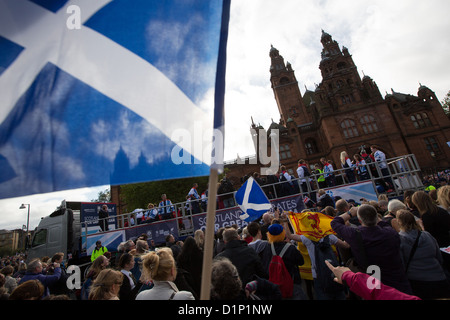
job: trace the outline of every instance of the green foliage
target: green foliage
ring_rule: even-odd
[[[98,194],[98,195],[97,199],[92,199],[91,202],[109,202],[111,201],[111,197],[110,190],[109,188],[102,191],[101,190]]]
[[[126,205],[127,211],[130,212],[137,208],[141,208],[145,209],[150,202],[157,206],[161,199],[161,194],[166,194],[168,199],[170,199],[173,203],[184,202],[189,191],[192,187],[194,183],[198,183],[198,193],[200,194],[207,189],[209,176],[199,177],[180,179],[157,181],[124,185],[121,185],[121,194],[122,200]]]
[[[450,92],[449,90],[446,96],[442,102],[442,104],[444,111],[447,115],[450,115]]]

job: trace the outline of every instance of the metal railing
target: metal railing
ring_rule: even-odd
[[[336,181],[336,185],[332,186],[321,186],[320,181],[327,173],[312,174],[305,179],[310,183],[302,183],[305,178],[293,178],[289,181],[281,181],[274,183],[261,185],[269,199],[275,199],[296,194],[309,195],[314,193],[321,189],[325,190],[352,184],[371,181],[377,196],[381,193],[386,193],[392,197],[397,197],[402,195],[405,190],[419,190],[424,189],[420,175],[421,171],[415,156],[412,154],[386,159],[385,163],[375,162],[361,166],[355,166],[348,168],[336,169],[332,172]],[[175,203],[168,206],[159,207],[155,207],[156,210],[160,209],[171,208],[176,216],[165,220],[190,219],[193,215],[206,212],[206,206],[202,206],[202,201],[207,201],[210,199],[206,198],[197,200],[198,206],[194,204],[194,200]],[[123,214],[114,217],[116,220],[116,225],[118,229],[126,228],[153,222],[145,220],[140,223],[136,221],[136,214],[141,212],[145,215],[148,209],[144,209]],[[234,196],[236,191],[217,195],[218,200],[225,198],[232,200],[224,209],[237,206]],[[194,231],[192,221],[190,221],[190,227],[178,230],[180,236],[190,234]],[[368,178],[364,178],[357,172],[362,167],[366,167],[368,174]],[[389,190],[380,191],[379,187],[388,182],[393,187]],[[346,171],[351,170],[354,172],[355,182],[350,182]],[[284,191],[287,184],[294,187],[295,193],[291,191],[287,193]],[[87,224],[83,222],[83,227],[87,236]],[[131,224],[132,218],[134,215],[134,224]],[[306,191],[301,187],[306,185]],[[112,219],[113,217],[109,217],[108,220]]]

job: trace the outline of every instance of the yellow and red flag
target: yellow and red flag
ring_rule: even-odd
[[[337,234],[332,229],[330,224],[333,218],[324,214],[317,212],[301,212],[303,213],[288,212],[288,217],[292,227],[293,227],[295,234],[302,235],[313,241],[317,241],[329,234]],[[298,248],[304,259],[304,263],[299,269],[302,279],[313,280],[311,268],[311,261],[306,246],[302,243],[298,241]]]
[[[309,239],[313,241],[318,241],[327,235],[332,234],[336,234],[332,229],[330,224],[333,218],[322,213],[318,212],[301,212],[303,213],[288,212],[288,217],[291,224],[296,234],[303,235]]]

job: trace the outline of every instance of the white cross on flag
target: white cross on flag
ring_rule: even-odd
[[[241,219],[247,222],[251,222],[261,217],[265,213],[270,210],[272,206],[266,195],[262,189],[256,181],[250,176],[242,186],[235,194],[235,199],[237,203],[243,212],[240,216]]]
[[[0,199],[25,195],[109,184],[117,184],[208,175],[212,164],[210,152],[196,146],[207,144],[214,150],[210,141],[174,138],[174,132],[181,129],[192,137],[198,132],[211,132],[215,129],[223,131],[223,111],[226,45],[228,28],[230,0],[187,1],[167,0],[0,0]],[[179,151],[187,161],[177,163],[173,161],[173,150]]]

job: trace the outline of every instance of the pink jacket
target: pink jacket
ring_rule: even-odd
[[[370,279],[370,275],[362,273],[354,273],[350,271],[346,271],[342,276],[342,281],[346,283],[350,290],[362,298],[366,300],[421,300],[419,297],[406,294],[382,283],[374,278]]]

